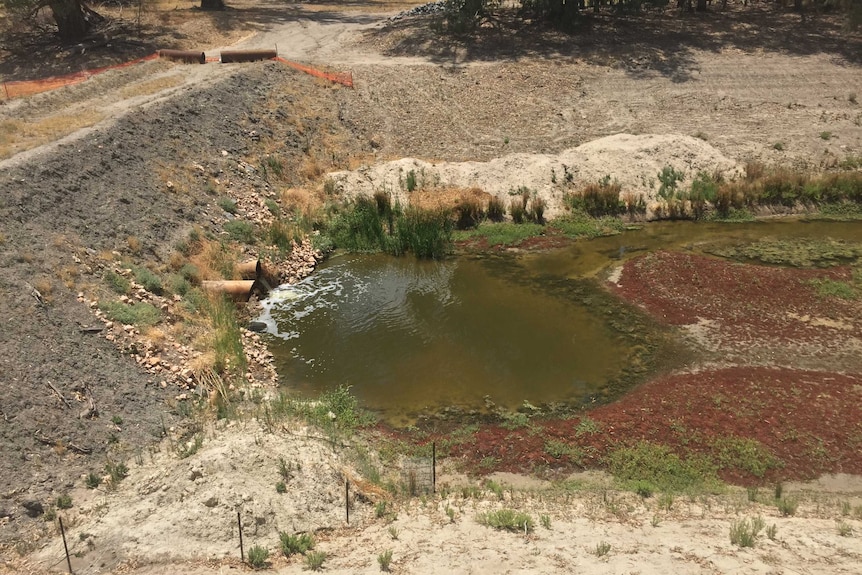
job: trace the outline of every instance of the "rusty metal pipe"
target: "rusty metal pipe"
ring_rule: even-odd
[[[204,64],[206,60],[205,52],[188,51],[164,49],[158,52],[160,58],[177,61],[180,61],[188,63],[195,63]]]
[[[250,260],[237,264],[236,269],[237,273],[239,273],[240,277],[246,280],[253,279],[257,279],[261,274],[262,265],[260,260]]]
[[[236,301],[247,301],[251,298],[252,291],[256,283],[254,280],[226,280],[224,281],[205,281],[201,282],[201,287],[206,291],[217,293],[223,293]]]
[[[221,63],[229,63],[250,62],[275,58],[277,55],[277,50],[235,50],[231,51],[221,51]]]

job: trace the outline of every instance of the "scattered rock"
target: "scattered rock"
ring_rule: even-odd
[[[22,503],[26,513],[29,517],[34,518],[38,517],[44,514],[44,510],[43,506],[40,501],[32,500],[27,500]]]

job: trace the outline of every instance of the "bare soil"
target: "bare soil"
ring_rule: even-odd
[[[620,133],[698,138],[737,164],[750,160],[807,168],[831,168],[847,156],[862,156],[861,36],[844,31],[837,15],[798,16],[762,6],[688,18],[665,12],[617,20],[595,17],[570,36],[504,17],[485,22],[472,40],[434,34],[427,17],[387,20],[379,12],[402,5],[263,4],[236,2],[222,15],[160,9],[145,17],[139,30],[126,13],[109,41],[82,47],[59,46],[42,38],[6,35],[0,66],[4,80],[35,78],[124,61],[167,47],[272,46],[289,58],[354,74],[355,90],[333,87],[274,63],[191,66],[152,62],[108,73],[54,92],[0,103],[0,240],[2,419],[0,423],[0,572],[43,572],[62,568],[54,524],[26,515],[24,503],[37,500],[49,509],[60,494],[71,493],[76,503],[69,515],[80,572],[219,572],[236,567],[233,522],[236,509],[247,509],[263,543],[275,550],[278,528],[326,528],[321,537],[333,572],[377,571],[375,555],[388,546],[396,548],[395,567],[404,572],[525,570],[557,573],[573,565],[605,572],[768,572],[771,568],[850,573],[862,558],[858,540],[837,535],[836,520],[862,531],[859,517],[843,514],[841,500],[862,506],[861,487],[844,477],[836,496],[818,483],[795,519],[783,520],[780,539],[748,552],[727,544],[729,520],[776,510],[731,499],[691,503],[661,517],[668,528],[648,533],[656,505],[619,495],[622,515],[602,502],[601,487],[576,496],[506,494],[505,499],[458,497],[455,488],[469,481],[452,475],[453,492],[424,508],[414,499],[398,509],[403,540],[396,542],[373,516],[374,488],[362,489],[357,528],[343,530],[338,511],[319,511],[338,500],[342,479],[355,476],[353,462],[299,440],[286,446],[312,457],[303,470],[324,469],[315,488],[297,492],[288,507],[250,478],[266,468],[266,490],[272,485],[278,447],[251,424],[242,436],[221,429],[206,435],[205,449],[187,460],[149,449],[165,432],[182,426],[176,394],[101,334],[81,329],[98,325],[86,302],[106,296],[102,273],[119,258],[166,269],[174,246],[195,225],[218,236],[228,217],[216,204],[224,195],[245,201],[242,218],[289,186],[319,191],[326,173],[407,157],[433,162],[489,161],[512,153],[553,154]],[[685,326],[713,363],[695,372],[662,375],[623,400],[589,414],[615,433],[593,438],[597,455],[619,438],[652,438],[696,450],[720,434],[749,432],[785,463],[760,480],[811,478],[826,472],[859,473],[859,352],[860,304],[812,299],[808,278],[845,278],[847,269],[813,272],[741,267],[670,252],[628,262],[614,291],[673,325]],[[500,457],[500,468],[529,472],[545,465],[567,474],[575,463],[548,460],[537,437],[489,426],[452,456],[454,467]],[[473,521],[474,513],[504,505],[549,513],[556,527],[537,536],[498,535]],[[82,490],[82,474],[102,470],[109,457],[129,460],[133,474],[116,493]],[[266,178],[260,167],[267,154],[284,161],[285,174]],[[571,439],[573,422],[547,422],[546,432]],[[620,551],[602,559],[592,551],[605,537]],[[747,308],[721,288],[731,286],[754,296]],[[284,572],[299,571],[302,562],[278,558],[273,565]],[[775,292],[795,304],[792,318],[776,305]],[[747,484],[756,479],[730,470],[724,478]],[[194,465],[204,468],[203,483],[192,478]],[[449,523],[446,504],[457,508],[457,521]],[[710,297],[692,299],[691,284]]]

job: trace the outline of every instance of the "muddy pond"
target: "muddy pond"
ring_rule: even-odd
[[[634,385],[657,370],[675,368],[695,359],[677,349],[681,344],[661,335],[663,328],[616,299],[599,285],[612,269],[626,259],[657,249],[682,249],[711,254],[723,247],[771,238],[786,240],[826,238],[862,242],[862,222],[778,220],[737,224],[677,222],[652,223],[618,235],[579,241],[552,251],[454,256],[441,262],[376,255],[343,255],[330,258],[311,276],[294,286],[282,286],[273,292],[260,319],[266,323],[281,382],[293,392],[310,397],[340,385],[349,385],[364,406],[378,412],[392,424],[410,424],[418,414],[453,407],[466,410],[482,410],[492,406],[514,409],[524,406],[579,404],[600,397],[609,386]]]

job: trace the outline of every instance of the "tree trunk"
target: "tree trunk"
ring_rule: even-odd
[[[224,10],[225,6],[223,0],[201,0],[200,8],[203,10]]]
[[[85,19],[83,10],[79,0],[49,0],[49,5],[52,11],[55,22],[57,23],[59,35],[62,41],[67,42],[72,42],[82,39],[87,33],[89,26]]]
[[[707,10],[707,0],[697,0],[697,4],[696,9],[699,12],[703,12]]]

